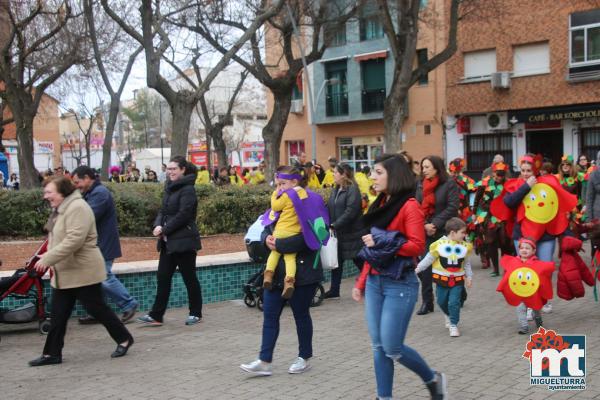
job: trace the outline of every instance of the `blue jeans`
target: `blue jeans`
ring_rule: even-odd
[[[365,311],[369,334],[371,338],[377,387],[377,393],[379,397],[392,397],[394,367],[394,360],[418,374],[424,382],[430,382],[434,377],[434,372],[417,352],[404,344],[404,340],[417,297],[419,289],[419,283],[414,273],[409,273],[405,280],[395,280],[377,275],[369,275],[367,280],[365,294]]]
[[[105,267],[107,275],[106,280],[102,282],[102,287],[105,294],[116,303],[119,308],[124,312],[138,306],[138,302],[132,297],[122,283],[112,272],[113,260],[105,260]]]
[[[556,239],[552,239],[554,240],[538,241],[536,244],[536,255],[540,261],[553,261],[554,251],[555,251]],[[518,256],[519,247],[518,246],[518,241],[514,241],[516,251]]]
[[[460,319],[460,309],[462,305],[462,294],[464,289],[464,285],[457,285],[453,287],[445,287],[437,284],[436,291],[437,303],[445,314],[449,317],[451,325],[457,325]]]
[[[311,358],[313,354],[312,344],[313,330],[312,320],[310,314],[310,306],[318,284],[312,284],[296,287],[292,297],[288,300],[294,316],[299,345],[299,351],[298,356],[307,359]],[[262,341],[259,355],[259,359],[265,362],[272,362],[274,349],[278,338],[280,327],[280,317],[284,307],[286,300],[281,297],[282,293],[282,288],[270,290],[264,290],[263,295],[263,320]]]

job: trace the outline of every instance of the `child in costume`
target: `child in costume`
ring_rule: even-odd
[[[445,314],[446,326],[451,337],[457,337],[461,334],[457,326],[460,316],[460,310],[462,306],[465,284],[468,289],[472,284],[472,269],[468,258],[472,249],[472,245],[465,241],[467,226],[465,222],[456,216],[448,220],[445,225],[446,235],[430,245],[428,254],[417,264],[416,273],[423,271],[433,264],[432,273],[433,280],[436,284],[436,295],[438,304]]]
[[[276,238],[287,238],[302,233],[302,229],[294,204],[292,200],[286,191],[291,189],[295,191],[300,199],[304,199],[308,197],[306,190],[299,185],[303,178],[299,169],[292,167],[284,167],[278,171],[277,176],[279,182],[276,189],[273,193],[271,199],[271,211],[280,213],[272,235]],[[283,255],[286,270],[282,297],[288,299],[292,297],[294,289],[296,270],[296,253],[288,253]],[[264,274],[263,287],[267,289],[271,289],[275,270],[282,254],[272,249],[267,260],[266,268]]]
[[[540,309],[552,298],[552,288],[551,277],[554,270],[554,263],[541,261],[536,258],[536,242],[530,238],[522,237],[518,243],[519,257],[507,256],[502,257],[501,264],[505,271],[503,278],[499,284],[497,290],[502,292],[509,305],[517,306],[516,311],[519,327],[518,334],[529,334],[529,329],[527,313],[528,307],[533,310],[533,317],[538,328],[543,325]]]

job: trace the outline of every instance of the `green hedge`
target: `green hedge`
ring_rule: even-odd
[[[269,205],[270,195],[273,189],[266,185],[218,188],[208,185],[196,186],[198,201],[198,210],[197,223],[200,231],[204,236],[220,233],[243,233]],[[154,219],[159,211],[163,190],[162,184],[136,183],[112,184],[105,184],[113,194],[115,200],[121,236],[150,236]],[[9,237],[33,237],[43,235],[42,229],[50,212],[49,207],[43,199],[41,189],[36,190],[0,191],[0,236]],[[320,194],[327,198],[329,191],[319,190]]]

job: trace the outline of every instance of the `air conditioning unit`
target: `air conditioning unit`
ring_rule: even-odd
[[[298,114],[302,114],[303,112],[303,101],[302,99],[298,99],[296,100],[292,100],[291,105],[290,111],[293,113]]]
[[[488,113],[486,116],[487,127],[489,131],[498,130],[505,130],[509,128],[508,116],[507,112],[498,112],[494,113]]]
[[[491,73],[491,87],[497,89],[509,89],[511,85],[511,79],[510,72],[506,71],[502,71],[504,72],[497,72]]]

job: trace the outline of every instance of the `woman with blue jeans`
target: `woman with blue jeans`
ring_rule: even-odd
[[[371,175],[373,186],[379,195],[363,218],[366,227],[400,232],[407,241],[399,247],[395,255],[406,258],[413,258],[412,264],[401,271],[391,271],[397,264],[392,256],[389,263],[380,268],[376,269],[366,261],[351,295],[357,301],[365,300],[365,315],[373,350],[378,400],[392,399],[394,363],[399,363],[417,374],[427,386],[433,399],[439,400],[447,398],[445,375],[431,369],[417,351],[404,344],[407,330],[419,291],[419,282],[415,274],[416,257],[423,253],[425,245],[424,217],[419,204],[414,198],[415,180],[411,168],[403,157],[398,155],[382,155],[375,162]],[[368,234],[362,237],[365,247],[375,247],[376,243],[372,234]]]
[[[289,374],[298,374],[308,371],[311,367],[309,360],[313,355],[312,339],[313,335],[313,326],[310,311],[310,307],[318,285],[323,279],[323,271],[316,251],[311,250],[306,244],[302,234],[284,238],[275,238],[271,233],[271,226],[267,226],[262,235],[265,246],[272,250],[276,250],[282,254],[296,253],[297,269],[295,279],[295,289],[291,298],[287,300],[282,297],[285,268],[283,256],[279,261],[274,274],[272,288],[263,290],[263,321],[261,345],[258,360],[239,365],[243,371],[260,376],[272,376],[272,364],[273,355],[280,329],[280,319],[286,300],[289,304],[294,317],[298,339],[298,356],[288,369]]]

